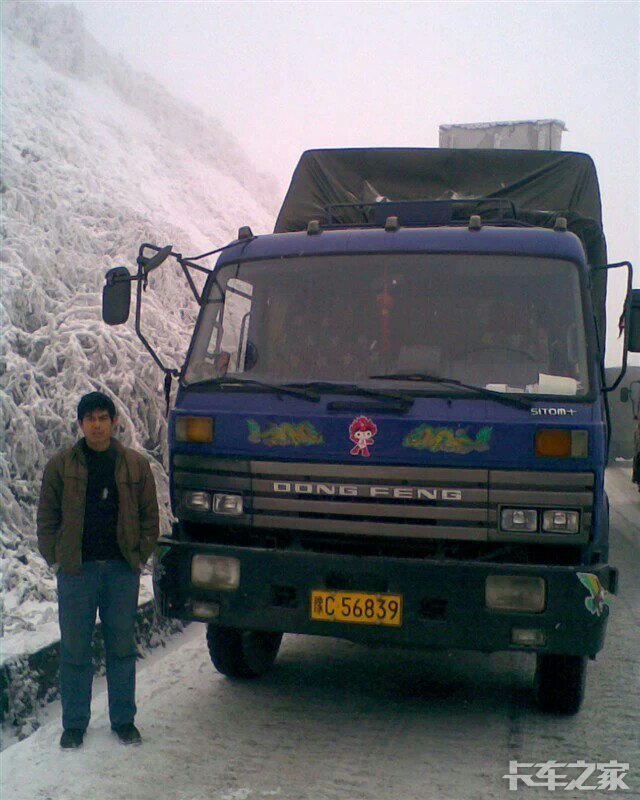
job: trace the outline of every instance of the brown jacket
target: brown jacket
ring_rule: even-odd
[[[72,447],[55,455],[46,465],[43,477],[37,517],[37,533],[39,550],[49,565],[59,563],[63,573],[76,575],[82,572],[82,545],[88,473],[81,440]],[[123,555],[132,568],[137,568],[144,564],[152,552],[159,534],[159,516],[154,479],[148,461],[144,456],[112,439],[112,444],[116,449],[115,479],[118,490],[117,540]]]

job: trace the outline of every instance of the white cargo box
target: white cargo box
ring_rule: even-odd
[[[562,132],[566,130],[565,123],[560,120],[541,120],[441,125],[439,129],[439,147],[444,148],[462,148],[544,150],[561,150],[561,142]]]

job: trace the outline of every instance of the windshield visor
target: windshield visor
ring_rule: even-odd
[[[220,267],[210,284],[184,375],[186,384],[229,376],[279,383],[325,381],[381,386],[389,382],[371,375],[402,373],[425,373],[503,392],[566,397],[584,395],[589,391],[584,324],[578,267],[570,262],[529,257],[457,254],[372,254],[344,256],[319,256],[240,263]],[[406,389],[425,392],[425,385],[406,382]]]

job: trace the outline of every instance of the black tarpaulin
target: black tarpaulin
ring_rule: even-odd
[[[326,219],[326,207],[338,204],[371,203],[382,197],[391,201],[460,199],[486,197],[506,197],[514,201],[519,209],[533,211],[572,212],[601,224],[600,194],[594,165],[589,156],[577,153],[549,151],[428,149],[381,149],[315,150],[304,152],[295,171],[276,224],[275,232],[303,230],[310,219]],[[351,210],[344,222],[361,221]]]
[[[581,238],[591,266],[606,265],[606,247],[602,230],[600,193],[595,167],[589,155],[561,151],[373,148],[356,149],[311,150],[303,153],[294,173],[275,226],[275,233],[305,230],[310,219],[316,219],[325,224],[358,224],[372,219],[362,207],[384,201],[457,200],[476,198],[508,199],[514,203],[520,221],[551,228],[559,215],[567,218],[569,229]],[[606,287],[606,272],[595,273],[592,289],[600,333],[604,333]],[[339,208],[344,204],[352,204],[351,208]]]

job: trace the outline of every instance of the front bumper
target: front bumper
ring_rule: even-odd
[[[463,649],[487,652],[517,650],[594,656],[602,648],[609,612],[607,590],[595,600],[588,584],[615,592],[616,570],[604,564],[581,567],[481,563],[466,561],[368,557],[200,544],[161,539],[155,556],[154,587],[157,608],[162,615],[188,620],[203,619],[193,612],[193,602],[202,601],[219,605],[215,624],[253,630],[263,630],[338,637],[366,643],[433,649]],[[316,589],[400,594],[403,599],[402,627],[396,628],[310,620],[310,595]],[[546,582],[546,607],[541,613],[499,612],[485,607],[485,583],[489,575],[541,576]],[[234,591],[211,591],[191,587],[191,558],[198,552],[240,559],[240,587]],[[544,634],[545,646],[513,645],[513,628],[541,630]]]

